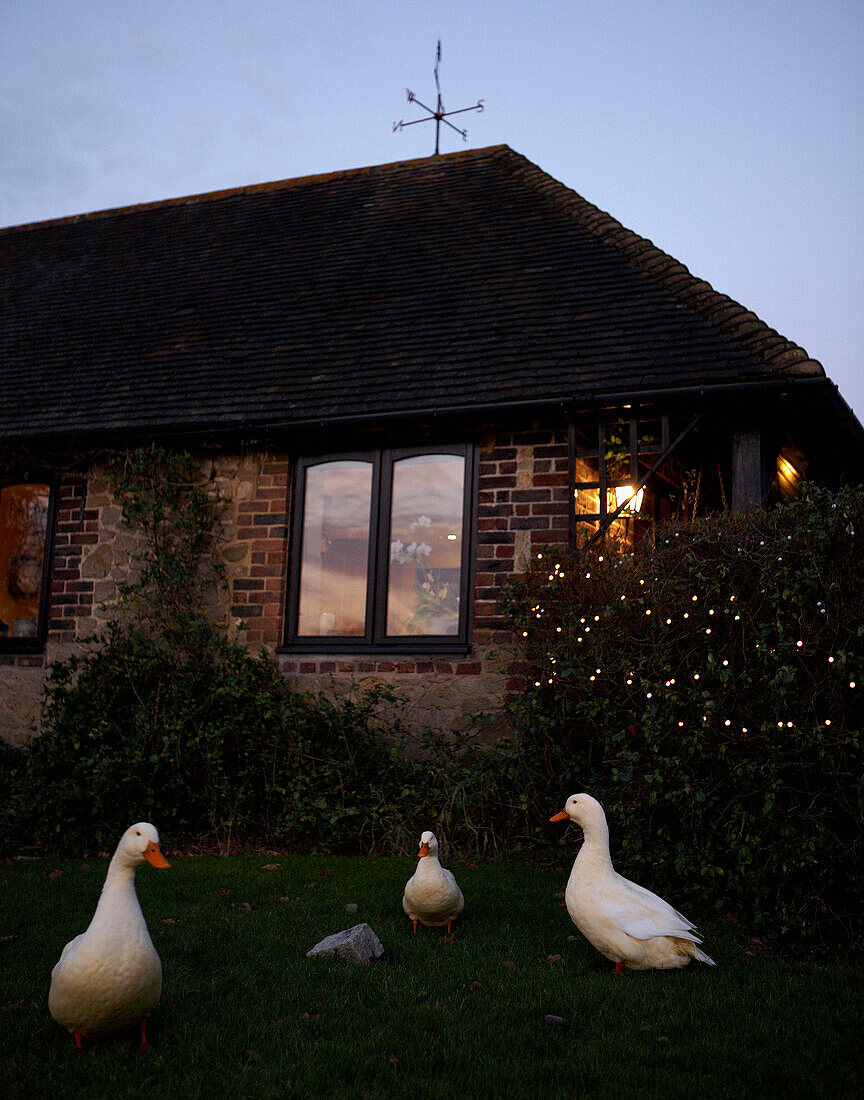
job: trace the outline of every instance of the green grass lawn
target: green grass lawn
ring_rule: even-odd
[[[749,951],[730,926],[705,928],[707,948],[719,965],[714,969],[695,964],[680,972],[615,973],[575,931],[561,903],[567,872],[528,864],[453,865],[467,901],[452,944],[438,930],[422,929],[415,938],[401,908],[401,891],[415,861],[387,858],[265,856],[173,858],[170,871],[138,870],[138,894],[164,969],[163,1000],[150,1019],[151,1052],[140,1055],[134,1036],[86,1045],[83,1053],[47,1013],[49,973],[64,944],[88,925],[108,862],[23,860],[0,868],[0,1095],[16,1097],[368,1097],[455,1098],[699,1097],[864,1096],[861,971],[854,964]],[[372,925],[391,958],[365,967],[304,957],[321,937],[362,921]],[[545,1021],[549,1014],[565,1018],[563,1025]]]

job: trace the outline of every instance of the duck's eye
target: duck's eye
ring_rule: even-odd
[[[135,833],[136,836],[141,836],[140,831],[136,830]]]

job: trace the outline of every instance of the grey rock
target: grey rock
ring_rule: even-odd
[[[378,958],[384,954],[384,948],[377,936],[368,924],[362,923],[349,929],[338,932],[323,939],[306,953],[308,958],[337,957],[346,959],[350,961],[364,963]]]

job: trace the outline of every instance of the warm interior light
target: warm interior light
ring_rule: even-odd
[[[453,533],[448,533],[446,537],[448,541],[456,541],[458,537],[457,534]]]
[[[644,493],[644,487],[639,489],[634,495],[632,486],[628,485],[615,487],[616,507],[620,507],[624,505],[627,511],[636,512],[640,511]]]
[[[781,493],[784,497],[797,496],[800,491],[801,475],[793,464],[781,454],[777,459],[777,472],[778,482]]]

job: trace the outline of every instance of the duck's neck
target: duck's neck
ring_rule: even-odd
[[[143,917],[135,890],[135,866],[130,866],[116,852],[111,861],[92,922],[91,927],[110,922],[115,924],[119,917],[132,922],[143,922]]]
[[[577,862],[584,866],[589,865],[593,868],[612,869],[612,864],[609,845],[609,831],[605,817],[583,826],[583,844],[577,857]]]

